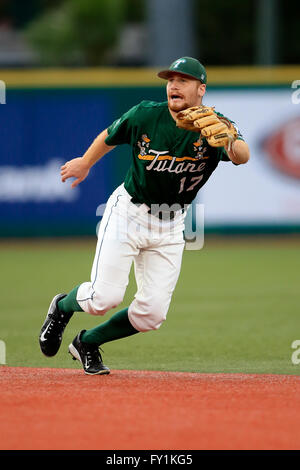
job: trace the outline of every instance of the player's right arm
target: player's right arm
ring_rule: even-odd
[[[71,160],[66,162],[61,168],[61,179],[63,183],[69,178],[76,178],[70,187],[74,188],[79,184],[88,176],[90,168],[98,161],[107,153],[116,146],[109,146],[104,142],[108,134],[107,129],[106,129],[100,133],[93,142],[82,157],[75,158]]]
[[[72,177],[76,178],[70,187],[74,188],[88,176],[90,168],[107,153],[118,145],[124,144],[126,143],[130,145],[132,133],[132,126],[135,121],[134,117],[139,105],[136,105],[129,110],[118,119],[113,122],[108,128],[101,132],[82,157],[73,159],[65,163],[61,168],[61,178],[63,182]]]

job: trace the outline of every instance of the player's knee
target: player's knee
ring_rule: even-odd
[[[117,307],[121,303],[123,299],[123,295],[119,292],[99,292],[95,291],[93,295],[91,301],[91,313],[94,315],[104,315],[108,311]]]
[[[166,319],[166,314],[163,312],[159,312],[157,311],[153,313],[155,314],[150,313],[150,314],[146,319],[144,327],[145,328],[144,331],[158,330]]]
[[[166,319],[167,313],[168,308],[162,303],[158,300],[147,305],[140,304],[137,302],[133,302],[129,308],[128,312],[129,318],[134,327],[139,331],[144,332],[155,330],[159,329],[162,324]]]

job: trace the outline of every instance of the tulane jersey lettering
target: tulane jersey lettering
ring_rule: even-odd
[[[196,161],[196,159],[189,157],[173,157],[169,155],[165,155],[165,152],[161,152],[153,150],[152,149],[146,159],[151,161],[151,163],[145,167],[147,171],[166,171],[170,173],[176,173],[176,174],[184,172],[198,172],[203,170],[205,166],[205,163],[195,165],[194,163],[186,163],[186,160],[191,160]],[[141,159],[145,160],[145,156]]]
[[[166,171],[171,173],[194,172],[204,171],[205,163],[198,164],[199,160],[210,158],[207,156],[203,157],[206,149],[203,149],[203,141],[201,138],[197,141],[193,143],[193,148],[194,156],[190,156],[178,157],[170,155],[170,151],[161,151],[150,148],[151,140],[146,134],[143,134],[141,138],[137,143],[140,150],[138,157],[140,160],[152,162],[146,166],[146,170],[151,171]],[[185,164],[188,160],[190,162]],[[191,161],[196,163],[190,163]]]
[[[204,185],[221,160],[230,161],[224,148],[211,147],[198,133],[178,128],[168,109],[167,102],[160,103],[148,101],[144,101],[132,108],[108,128],[108,136],[105,141],[107,145],[129,144],[132,149],[132,164],[126,176],[124,184],[133,201],[148,204],[179,204],[183,206],[192,202],[200,188]]]

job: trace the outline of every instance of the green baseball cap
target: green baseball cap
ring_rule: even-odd
[[[165,79],[168,79],[171,74],[172,73],[176,72],[198,80],[205,84],[206,84],[207,80],[207,76],[205,68],[197,59],[190,57],[182,57],[173,62],[167,70],[163,70],[158,73],[158,77]]]

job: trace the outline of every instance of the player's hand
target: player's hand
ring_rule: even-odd
[[[78,157],[66,162],[62,167],[61,165],[61,178],[62,182],[64,182],[69,178],[75,177],[77,179],[72,183],[71,187],[74,188],[79,184],[88,176],[90,168],[87,166],[82,157]]]

